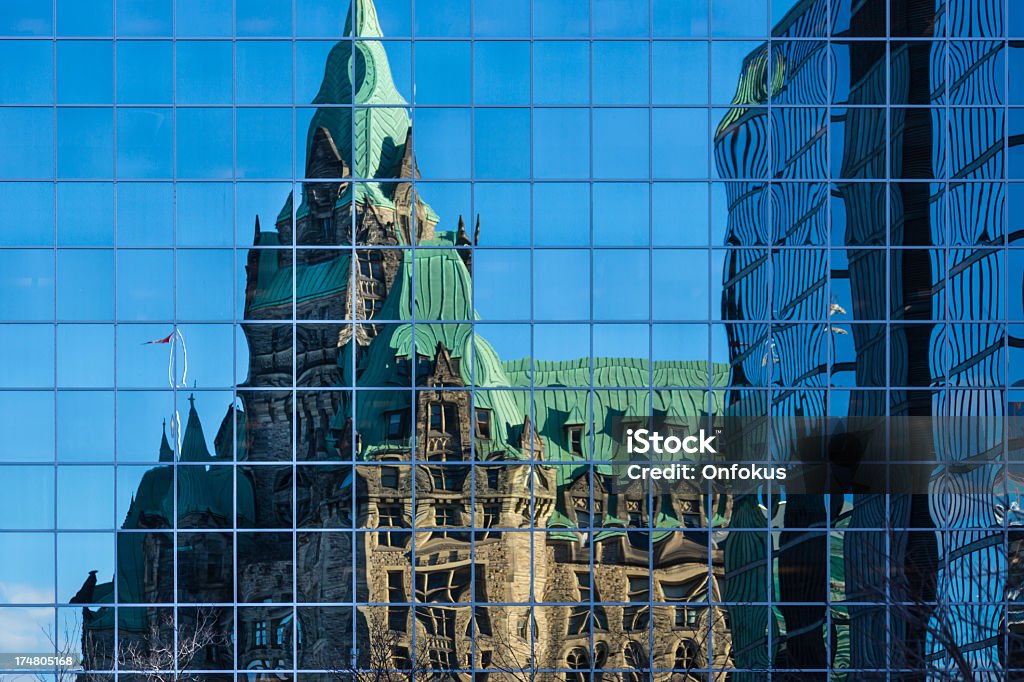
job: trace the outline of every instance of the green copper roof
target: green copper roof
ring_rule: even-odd
[[[328,130],[338,152],[348,167],[352,177],[371,179],[397,179],[411,125],[407,101],[396,89],[382,38],[383,34],[372,0],[352,0],[352,9],[345,27],[345,38],[337,43],[329,53],[321,88],[312,103],[319,106],[309,125],[306,144],[306,160],[310,159],[316,131],[321,128]],[[350,202],[393,207],[394,183],[367,182],[357,184],[354,198],[349,186],[338,199],[338,205]],[[309,207],[304,193],[295,217],[300,218],[308,213]],[[427,219],[436,222],[437,214],[421,201]],[[278,216],[278,220],[287,218],[291,212],[290,198]]]
[[[354,176],[364,178],[393,177],[392,172],[398,164],[410,125],[409,117],[405,108],[408,104],[395,87],[383,43],[376,40],[383,36],[373,3],[369,0],[353,0],[353,7],[345,28],[346,40],[339,41],[329,54],[321,87],[312,104],[325,105],[353,104],[371,107],[356,109],[354,121],[351,107],[321,107],[314,115],[307,138],[307,154],[317,128],[324,127],[328,129],[343,159],[350,165]],[[392,108],[371,108],[375,105],[392,105]]]
[[[453,359],[458,359],[460,375],[466,385],[474,384],[478,388],[504,388],[512,385],[495,351],[482,337],[474,334],[470,321],[476,318],[471,302],[471,276],[456,249],[423,249],[406,251],[390,293],[378,315],[379,319],[406,320],[410,323],[384,325],[366,352],[357,380],[358,385],[379,387],[407,385],[408,379],[404,379],[396,370],[401,359],[417,354],[432,357],[439,343],[444,345]],[[482,391],[477,394],[477,406],[492,410],[492,422],[495,436],[493,449],[505,451],[509,457],[520,457],[517,436],[528,410],[524,412],[508,391]],[[377,450],[391,446],[384,433],[383,411],[408,409],[410,405],[357,400],[356,413],[365,457]],[[353,367],[347,366],[342,368],[345,378],[352,377]],[[343,363],[351,358],[351,353],[340,353]],[[414,270],[416,282],[413,288],[411,275]],[[344,425],[336,423],[333,428],[339,429]]]
[[[338,294],[347,290],[349,269],[349,253],[339,252],[337,256],[329,260],[311,265],[299,265],[295,278],[296,297],[297,303]],[[251,306],[252,310],[282,305],[291,305],[293,283],[291,266],[277,267],[277,251],[266,249],[261,252],[259,260],[259,272],[254,296]]]
[[[593,362],[594,386],[643,388],[649,386],[697,387],[709,385],[708,366],[704,361],[650,361],[640,358],[597,358]],[[566,361],[537,361],[531,364],[529,359],[504,362],[505,371],[515,385],[529,386],[532,370],[534,387],[551,387],[566,386],[573,387],[590,385],[590,361],[586,358]],[[711,365],[711,385],[715,387],[726,387],[729,380],[729,367],[725,362]]]

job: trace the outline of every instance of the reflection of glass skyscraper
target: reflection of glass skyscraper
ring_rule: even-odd
[[[906,2],[833,3],[801,1],[775,29],[773,40],[746,58],[734,102],[716,132],[716,162],[729,187],[728,256],[722,314],[728,321],[733,373],[730,408],[736,414],[811,415],[1003,415],[1003,330],[1001,300],[1003,244],[1003,79],[1000,41],[977,39],[1002,35],[1001,2]],[[994,680],[999,674],[1000,607],[1005,560],[992,495],[957,493],[994,489],[997,466],[987,464],[940,476],[932,491],[953,496],[897,495],[851,497],[852,509],[826,508],[822,499],[788,499],[778,558],[781,629],[733,628],[740,666],[779,662],[803,669],[834,665],[849,636],[849,668],[881,671],[890,668],[955,670],[959,660]],[[764,599],[764,537],[726,544],[727,599]],[[821,564],[824,537],[792,528],[843,528],[845,608],[825,610],[827,573]],[[935,450],[946,463],[984,457],[992,436],[936,433]],[[747,500],[745,523],[765,524],[753,500]],[[891,436],[894,451],[914,446]],[[763,620],[766,608],[742,607]],[[820,600],[821,607],[786,604]],[[889,528],[895,535],[862,531]],[[730,580],[730,569],[746,576]]]

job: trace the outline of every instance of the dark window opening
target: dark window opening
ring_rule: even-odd
[[[492,438],[491,419],[491,411],[487,409],[477,408],[475,411],[475,417],[476,437],[485,440],[489,440]]]
[[[456,411],[456,405],[449,403],[442,403],[437,402],[429,404],[429,426],[431,432],[441,434],[455,434],[458,426]]]
[[[397,489],[399,480],[399,471],[398,467],[390,466],[382,466],[380,470],[380,475],[382,487]]]
[[[386,426],[386,438],[389,440],[398,440],[404,438],[407,434],[407,420],[405,411],[392,411],[384,414]]]
[[[568,447],[569,452],[576,455],[583,455],[583,425],[572,425],[566,427]]]

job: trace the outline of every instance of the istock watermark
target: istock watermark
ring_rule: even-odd
[[[707,435],[704,429],[700,429],[697,435],[693,435],[680,437],[673,434],[664,437],[660,432],[647,429],[626,429],[627,451],[631,454],[645,454],[652,452],[663,454],[677,454],[681,452],[692,454],[718,454],[711,442],[716,438],[715,434]]]
[[[649,417],[624,415],[611,418],[595,437],[595,461],[607,461],[624,486],[635,480],[662,489],[681,485],[736,494],[782,489],[789,494],[926,494],[933,495],[990,494],[1024,478],[1024,417],[852,417],[774,416],[739,417],[704,415],[694,417],[658,415]]]

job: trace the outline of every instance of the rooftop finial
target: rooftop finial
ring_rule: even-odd
[[[174,459],[173,451],[168,441],[166,429],[166,417],[162,424],[162,435],[159,450],[158,460],[162,462],[172,462]]]
[[[465,227],[465,223],[462,215],[459,216],[456,238],[456,245],[469,245],[470,243]]]
[[[382,33],[373,0],[352,0],[351,12],[346,20],[345,35],[351,37],[381,37]]]

